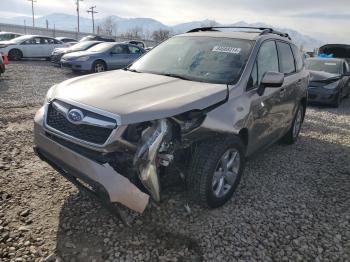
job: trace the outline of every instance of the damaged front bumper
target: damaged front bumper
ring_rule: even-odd
[[[34,130],[34,137],[35,149],[39,156],[48,163],[63,174],[67,174],[88,184],[92,187],[101,187],[107,192],[110,202],[118,202],[128,207],[129,208],[141,213],[145,210],[149,200],[149,196],[138,189],[129,179],[118,173],[107,163],[103,164],[98,163],[54,141],[47,136],[44,126],[44,107],[37,112],[35,117]]]

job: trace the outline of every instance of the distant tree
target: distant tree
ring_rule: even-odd
[[[118,28],[117,23],[113,17],[109,16],[103,20],[101,26],[100,24],[99,29],[98,31],[102,34],[104,34],[110,36],[115,35],[117,34],[117,30]]]
[[[143,28],[141,27],[135,27],[133,28],[121,35],[122,37],[130,39],[137,39],[139,40],[143,38]]]
[[[158,42],[161,42],[169,38],[170,36],[170,31],[168,30],[159,29],[159,30],[154,31],[152,35],[152,39]]]

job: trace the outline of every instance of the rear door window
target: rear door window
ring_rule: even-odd
[[[278,54],[279,58],[280,70],[281,73],[288,74],[294,73],[296,71],[295,66],[294,58],[290,45],[286,43],[282,42],[277,42]]]
[[[293,53],[295,60],[296,71],[298,72],[302,70],[304,65],[304,61],[303,60],[302,55],[297,46],[295,45],[291,45]]]

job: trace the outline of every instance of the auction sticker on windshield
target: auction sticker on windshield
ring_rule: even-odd
[[[241,48],[232,47],[222,46],[214,46],[212,50],[214,52],[222,52],[235,54],[239,54],[241,52]]]

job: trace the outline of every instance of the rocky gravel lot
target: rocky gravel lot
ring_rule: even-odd
[[[232,200],[223,207],[215,210],[206,210],[190,205],[190,212],[183,207],[188,201],[183,185],[169,186],[160,206],[152,204],[142,216],[127,212],[132,227],[126,227],[94,200],[81,193],[46,164],[40,161],[32,152],[32,120],[35,112],[42,102],[47,89],[54,84],[74,76],[68,71],[53,67],[45,61],[11,63],[0,82],[0,261],[350,261],[350,99],[345,100],[340,108],[312,107],[308,109],[300,140],[293,146],[276,145],[249,161],[242,181]]]

